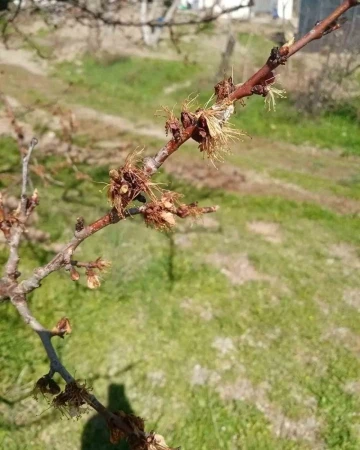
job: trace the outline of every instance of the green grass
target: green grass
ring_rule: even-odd
[[[111,272],[103,276],[101,289],[88,291],[83,273],[79,283],[72,282],[66,272],[52,274],[29,298],[34,314],[50,328],[63,316],[70,317],[73,328],[72,336],[54,342],[66,366],[78,379],[86,379],[100,399],[115,409],[126,408],[147,419],[147,429],[155,429],[166,437],[169,445],[181,445],[182,449],[311,450],[321,445],[332,450],[358,450],[360,443],[358,431],[360,407],[357,392],[351,393],[348,386],[360,378],[360,363],[357,356],[360,331],[360,318],[357,310],[343,301],[345,291],[360,289],[358,270],[351,262],[333,257],[331,248],[341,243],[360,249],[359,218],[355,215],[340,215],[315,203],[300,202],[282,197],[261,195],[245,196],[207,188],[197,188],[162,172],[156,179],[185,194],[186,201],[200,200],[200,204],[218,204],[222,207],[212,218],[216,221],[213,227],[183,222],[175,234],[168,235],[146,228],[139,217],[108,227],[83,244],[76,256],[85,261],[101,256],[114,262]],[[20,320],[11,305],[1,305],[0,328],[0,448],[37,450],[70,448],[92,450],[116,448],[105,443],[107,436],[103,423],[86,416],[77,421],[63,419],[42,400],[37,403],[29,396],[33,383],[49,369],[38,338]],[[40,190],[39,228],[49,232],[55,242],[64,242],[71,237],[75,219],[80,214],[89,222],[107,210],[106,197],[99,184],[76,180],[70,168],[63,168],[56,175],[70,190],[65,200],[62,187],[44,185],[33,174],[32,181]],[[228,271],[241,254],[246,254],[256,271],[266,277],[234,285],[215,261],[219,255],[229,261]],[[43,264],[52,256],[49,252],[23,244],[21,270],[25,277],[39,264]],[[1,167],[15,173],[19,165],[17,149],[11,139],[0,139]],[[278,224],[281,242],[274,244],[249,230],[247,224],[253,220]],[[108,167],[80,167],[98,182],[106,182]],[[4,177],[2,187],[9,186],[10,193],[16,193],[19,188]],[[349,183],[347,193],[357,198],[357,185]],[[50,169],[60,158],[40,159]],[[289,437],[281,421],[292,424],[293,435]],[[222,350],[217,345],[227,339],[231,346]],[[307,440],[294,432],[307,431]],[[293,182],[305,183],[296,173]],[[5,261],[5,252],[1,252],[0,261]]]
[[[343,149],[349,154],[359,154],[360,142],[359,124],[355,120],[333,114],[315,117],[308,117],[296,110],[289,100],[278,100],[275,112],[270,112],[264,107],[262,98],[252,98],[247,101],[247,105],[244,109],[240,106],[237,107],[237,113],[233,121],[235,125],[247,131],[250,135],[267,137],[271,139],[278,140],[300,145],[314,145],[320,147],[332,149]]]
[[[101,60],[97,60],[91,57],[86,57],[80,66],[69,63],[64,63],[58,67],[55,73],[75,85],[73,91],[77,100],[87,105],[120,115],[141,118],[145,117],[145,111],[152,110],[153,114],[164,103],[171,107],[180,99],[184,99],[184,89],[178,89],[172,94],[166,95],[165,89],[185,82],[190,79],[194,79],[201,74],[201,67],[195,64],[185,64],[181,62],[152,59],[145,59],[123,56],[125,57],[105,57]],[[198,90],[199,86],[194,87],[194,91]]]
[[[175,106],[175,112],[181,109],[181,102],[191,94],[194,96],[200,92],[198,103],[204,105],[212,93],[212,84],[209,80],[215,67],[205,68],[195,64],[188,65],[178,61],[168,61],[152,59],[144,59],[133,57],[109,58],[103,62],[87,56],[81,64],[63,63],[56,71],[56,75],[71,83],[71,100],[110,113],[133,118],[151,120],[160,125],[165,119],[151,116],[164,105],[171,107]],[[297,144],[313,145],[333,149],[342,149],[349,154],[359,154],[360,144],[360,135],[357,122],[354,118],[337,114],[320,115],[319,117],[308,117],[297,110],[289,99],[279,99],[276,112],[268,112],[261,98],[253,97],[247,101],[246,109],[239,105],[233,121],[236,126],[244,130],[252,136],[264,136],[271,139]],[[190,79],[192,84],[186,88],[182,86]],[[176,90],[167,94],[168,87],[172,87]],[[257,43],[261,37],[254,38]],[[264,47],[258,46],[259,50]]]

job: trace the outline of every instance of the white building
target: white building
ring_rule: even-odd
[[[265,13],[273,15],[273,14],[277,14],[279,18],[290,20],[293,16],[293,0],[255,0],[255,4],[253,10],[255,14],[261,13]]]
[[[252,7],[246,6],[249,4],[249,0],[182,0],[182,7],[190,6],[192,10],[197,10],[214,8],[215,13],[220,12],[221,10],[233,8],[239,5],[244,5],[243,7],[236,10],[231,13],[231,16],[238,19],[247,20],[257,14],[268,14],[273,17],[277,17],[288,20],[292,19],[293,13],[293,0],[254,0],[254,4]]]

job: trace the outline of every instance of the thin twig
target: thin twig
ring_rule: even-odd
[[[33,138],[29,146],[27,154],[24,157],[22,163],[22,186],[21,195],[20,210],[11,229],[10,235],[8,239],[9,251],[9,255],[8,260],[5,266],[5,274],[9,280],[16,280],[20,274],[18,271],[19,258],[18,249],[24,229],[24,225],[30,213],[27,209],[27,205],[28,199],[26,194],[28,181],[28,168],[31,155],[37,143],[37,139]]]
[[[75,231],[74,236],[70,242],[47,264],[34,270],[33,275],[27,279],[22,281],[19,285],[14,288],[13,293],[17,295],[22,295],[27,294],[39,287],[42,280],[52,273],[69,264],[71,264],[71,259],[76,249],[83,241],[104,228],[112,224],[115,224],[122,220],[145,212],[147,206],[142,206],[138,207],[130,208],[124,212],[124,217],[121,217],[114,208],[106,214],[91,224],[85,227],[80,231]],[[218,208],[215,206],[200,208],[200,212],[204,214],[215,212]],[[182,218],[187,217],[182,215],[180,210],[175,212],[175,214]]]
[[[26,215],[26,210],[27,198],[26,193],[27,189],[28,181],[29,164],[32,152],[39,141],[35,138],[32,138],[32,139],[29,146],[27,154],[23,157],[22,168],[22,180],[21,203],[21,211],[24,216]]]
[[[49,376],[53,377],[54,373],[58,373],[63,379],[67,383],[75,382],[75,379],[69,372],[61,362],[51,341],[52,337],[54,337],[54,333],[42,326],[32,314],[28,306],[25,296],[13,296],[11,301],[27,325],[29,325],[38,335],[42,343],[49,360],[50,366]],[[116,424],[118,428],[128,435],[130,435],[133,431],[125,421],[119,416],[114,414],[110,411],[92,394],[88,393],[85,399],[87,403],[107,420],[113,420]]]

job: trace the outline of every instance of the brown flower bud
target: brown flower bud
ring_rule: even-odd
[[[65,334],[70,334],[72,330],[71,327],[69,319],[65,317],[64,317],[60,319],[56,326],[52,329],[53,334],[57,335],[63,338]]]
[[[85,226],[85,222],[83,217],[78,217],[76,221],[75,228],[76,232],[79,232],[83,230]]]
[[[78,271],[73,267],[71,267],[70,272],[70,276],[71,280],[76,281],[78,281],[80,277],[80,275]]]

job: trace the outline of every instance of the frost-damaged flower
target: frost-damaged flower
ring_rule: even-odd
[[[144,427],[144,421],[143,419],[132,414],[127,414],[122,411],[117,411],[112,413],[119,417],[129,431],[127,434],[117,426],[116,419],[112,418],[107,421],[110,432],[110,441],[112,444],[116,444],[123,440],[125,440],[131,450],[179,450],[179,448],[172,448],[168,447],[163,437],[155,432],[146,433]]]
[[[230,76],[230,77],[226,79],[226,78],[221,81],[215,85],[215,89],[216,101],[218,103],[226,99],[230,94],[236,90],[236,88],[233,82],[233,76]]]
[[[268,83],[266,87],[267,93],[264,102],[268,109],[268,111],[272,111],[270,110],[276,111],[276,97],[281,98],[286,98],[286,91],[283,89],[279,89],[274,86],[276,80],[274,76],[269,83],[269,80]]]
[[[161,231],[170,231],[176,224],[176,216],[183,218],[190,216],[197,217],[203,213],[203,209],[198,207],[196,202],[188,205],[180,203],[181,194],[169,191],[166,191],[161,197],[161,198],[153,202],[147,204],[145,210],[143,211],[143,215],[146,225]]]
[[[144,420],[141,418],[132,414],[127,414],[122,411],[115,411],[112,413],[122,419],[120,420],[126,424],[127,428],[131,430],[131,434],[126,434],[123,430],[118,427],[116,422],[113,418],[109,419],[107,423],[110,431],[110,442],[113,444],[117,444],[122,439],[126,440],[129,444],[131,448],[142,448],[138,446],[140,446],[145,442],[144,433]]]
[[[126,158],[124,166],[116,170],[114,169],[110,170],[109,174],[110,178],[110,183],[108,187],[108,197],[111,204],[117,211],[120,217],[124,217],[124,213],[125,209],[131,201],[138,198],[142,202],[142,193],[146,194],[152,199],[156,199],[154,190],[160,191],[160,188],[154,183],[152,183],[148,175],[138,165],[142,151],[132,153]]]
[[[80,277],[80,275],[78,271],[72,266],[70,269],[70,277],[72,281],[78,281]]]
[[[273,110],[276,111],[276,97],[282,98],[286,98],[286,91],[283,89],[279,89],[274,86],[276,79],[276,75],[271,71],[267,77],[260,80],[259,84],[254,86],[251,91],[253,95],[254,94],[262,96],[265,98],[265,106],[267,106],[269,111]]]
[[[36,401],[38,398],[38,394],[40,393],[44,396],[47,394],[54,395],[58,395],[61,391],[61,390],[59,386],[50,376],[46,375],[42,377],[37,381],[33,390],[33,396]]]
[[[176,208],[175,203],[179,199],[180,195],[172,192],[166,192],[161,198],[154,201],[146,205],[143,215],[146,225],[154,228],[161,231],[170,231],[176,224],[174,213],[176,212]]]
[[[168,447],[163,436],[159,434],[155,434],[153,431],[152,433],[150,433],[147,439],[147,441],[145,449],[148,450],[180,450],[180,447],[176,448],[172,448]]]
[[[100,287],[101,283],[99,277],[95,272],[93,269],[88,269],[86,270],[87,282],[87,286],[91,289],[95,289],[99,287]]]
[[[185,121],[198,126],[191,137],[198,142],[200,151],[204,153],[213,163],[216,161],[223,162],[223,154],[229,153],[231,143],[237,140],[241,140],[241,136],[247,135],[242,131],[234,129],[229,120],[235,109],[233,102],[226,99],[219,103],[215,104],[208,109],[207,106],[213,98],[210,98],[204,108],[199,108],[193,113],[188,110],[190,102],[183,105],[182,118],[183,123]]]
[[[74,418],[79,418],[82,414],[87,412],[87,408],[83,406],[86,404],[91,388],[86,387],[86,383],[81,384],[77,380],[67,384],[64,391],[57,395],[53,400],[51,404],[54,408],[59,409],[61,413],[67,417]]]
[[[110,268],[112,264],[111,261],[109,261],[105,260],[100,257],[96,259],[95,264],[97,268],[101,271],[106,271],[106,269]]]
[[[53,329],[52,332],[53,334],[58,336],[62,338],[67,334],[70,334],[72,330],[69,319],[66,317],[62,317],[64,318],[61,318]]]
[[[156,115],[161,116],[165,116],[167,120],[166,119],[165,126],[165,133],[167,137],[170,131],[173,137],[176,142],[180,140],[181,140],[181,124],[174,114],[173,110],[171,110],[167,107],[166,106],[162,106],[162,110],[157,111]]]

